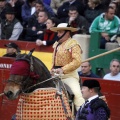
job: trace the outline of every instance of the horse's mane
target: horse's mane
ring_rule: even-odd
[[[34,65],[33,63],[34,70],[36,74],[40,75],[39,83],[40,82],[41,82],[50,78],[51,78],[51,75],[49,71],[43,62],[37,58],[33,56],[32,57],[33,61]],[[55,87],[53,81],[52,80],[41,84],[40,87]]]

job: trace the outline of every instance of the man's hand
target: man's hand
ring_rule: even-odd
[[[109,35],[107,34],[109,33],[101,33],[101,36],[107,40],[105,41],[109,41],[110,39]]]
[[[36,41],[36,45],[39,46],[43,45],[43,41],[42,41],[38,39]]]
[[[62,68],[57,68],[59,69],[52,69],[50,72],[53,77],[54,75],[55,74],[63,74],[63,72]]]
[[[70,17],[69,20],[69,24],[71,24],[71,22],[75,20],[75,17]]]

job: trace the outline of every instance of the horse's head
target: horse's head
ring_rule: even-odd
[[[49,82],[48,84],[48,82],[40,84],[37,84],[41,82],[42,82],[47,79],[51,77],[49,72],[45,65],[38,59],[33,56],[32,55],[33,50],[32,50],[27,54],[19,54],[16,59],[15,61],[12,65],[10,72],[10,76],[6,85],[4,89],[4,92],[6,96],[10,99],[16,99],[19,95],[19,94],[23,92],[27,92],[27,93],[31,92],[36,89],[42,87],[54,87],[54,83],[53,82]]]

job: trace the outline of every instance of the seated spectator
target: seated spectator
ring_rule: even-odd
[[[81,65],[81,71],[78,72],[79,76],[83,77],[87,77],[100,78],[100,77],[93,73],[91,69],[92,69],[92,67],[90,63],[91,62],[83,62]]]
[[[2,56],[5,57],[16,57],[17,56],[17,52],[19,52],[20,51],[18,45],[13,42],[12,42],[8,44],[3,45],[6,47],[7,47],[6,54]]]
[[[39,12],[44,10],[44,6],[42,2],[43,1],[37,1],[35,7],[36,11],[35,12],[30,18],[28,21],[28,25],[27,28],[31,28],[33,25],[34,27],[34,25],[36,22],[37,21]]]
[[[110,63],[110,73],[106,74],[103,78],[103,79],[112,80],[120,81],[120,61],[117,59],[113,59]]]
[[[5,15],[6,9],[7,7],[12,6],[10,4],[5,1],[7,0],[0,0],[0,20],[3,19],[5,19]]]
[[[58,40],[57,33],[54,32],[50,30],[50,28],[55,27],[59,24],[58,19],[54,18],[49,18],[46,23],[46,29],[43,34],[42,34],[38,37],[40,38],[36,40],[36,44],[37,46],[46,45],[51,45],[55,43],[55,41],[57,41]]]
[[[28,23],[28,21],[32,14],[34,14],[35,10],[35,8],[36,0],[26,0],[24,4],[22,6],[22,10],[21,8],[22,12],[21,15],[22,13],[22,18],[24,27],[26,27]]]
[[[106,42],[111,42],[110,40],[113,35],[115,35],[118,29],[119,23],[120,25],[120,20],[115,14],[115,9],[110,6],[109,6],[106,11],[107,12],[103,13],[96,18],[95,19],[92,23],[89,30],[90,33],[99,32],[101,33],[100,43],[100,47],[101,49],[105,49],[105,46]]]
[[[51,4],[50,5],[53,10],[55,13],[56,15],[57,13],[57,11],[60,6],[65,2],[68,0],[51,0]]]
[[[39,1],[37,1],[35,7],[36,11],[35,12],[30,18],[28,22],[28,27],[27,25],[28,28],[32,27],[35,22],[36,20],[37,22],[38,17],[38,13],[41,11],[46,11],[50,14],[48,15],[51,15],[51,12],[48,10],[46,8],[42,1],[37,0]],[[32,25],[32,26],[31,27],[31,25]]]
[[[117,15],[120,19],[120,11],[119,13],[120,9],[120,2],[119,2],[114,1],[110,2],[109,6],[113,7],[115,10],[115,15]]]
[[[36,41],[36,40],[41,33],[43,33],[43,32],[46,28],[46,22],[49,17],[49,14],[45,11],[40,11],[38,15],[38,18],[36,22],[35,20],[33,25],[31,22],[31,26],[33,27],[27,29],[27,31],[25,39],[27,41]]]
[[[15,16],[22,24],[22,18],[21,13],[22,5],[24,4],[24,0],[10,0],[9,2],[16,12]]]
[[[91,24],[95,18],[99,15],[104,12],[103,6],[101,5],[101,1],[99,0],[89,0],[88,3],[88,5],[84,13],[85,18],[86,18],[89,23],[90,26]]]
[[[15,12],[13,8],[12,7],[8,7],[7,6],[5,15],[6,19],[4,20],[2,20],[0,26],[1,26],[0,29],[0,39],[16,40],[18,40],[20,35],[21,35],[21,34],[23,30],[23,28],[21,24],[15,17]]]
[[[57,15],[60,19],[63,18],[69,17],[68,16],[68,11],[70,6],[75,6],[78,10],[79,14],[82,15],[84,14],[84,6],[82,2],[77,0],[68,0],[68,1],[63,3],[63,5],[62,5],[58,8]]]
[[[64,20],[60,20],[66,23],[69,23],[70,26],[76,28],[78,28],[78,31],[73,34],[78,33],[83,34],[84,33],[88,33],[88,30],[89,26],[87,21],[83,16],[79,15],[77,8],[73,6],[69,7],[69,9],[68,16],[70,17],[68,17]]]

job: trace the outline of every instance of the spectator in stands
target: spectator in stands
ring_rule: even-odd
[[[65,2],[69,0],[51,0],[51,5],[50,5],[53,10],[55,13],[56,15],[57,13],[57,11],[60,6],[63,5],[64,1]]]
[[[5,56],[4,54],[3,57],[16,57],[17,56],[17,52],[19,52],[20,51],[18,45],[13,42],[12,42],[8,44],[3,45],[8,48],[7,49]]]
[[[47,8],[44,3],[42,1],[38,0],[39,1],[36,1],[35,9],[36,9],[35,13],[31,16],[28,22],[28,28],[32,27],[35,22],[36,20],[37,22],[38,17],[38,13],[41,11],[46,11],[50,14],[48,15],[51,15],[51,11],[48,10],[48,6]],[[52,16],[53,16],[53,15],[52,14]],[[31,25],[32,25],[32,26],[31,27]]]
[[[84,77],[89,77],[96,78],[100,78],[100,77],[93,73],[91,69],[92,69],[92,67],[89,61],[85,62],[84,61],[81,65],[81,71],[78,72],[79,76]]]
[[[43,32],[46,28],[46,22],[49,17],[49,15],[47,11],[40,11],[38,14],[38,18],[36,22],[35,20],[35,22],[32,26],[31,24],[32,27],[27,29],[27,32],[25,40],[30,41],[36,41],[36,40],[41,33],[43,33]]]
[[[43,9],[41,8],[43,10],[45,10],[49,13],[50,13],[51,16],[54,16],[55,15],[51,7],[48,5],[44,3],[42,1],[36,0],[26,0],[25,4],[22,6],[22,16],[25,27],[28,23],[28,21],[32,14],[34,14],[35,10],[35,5],[37,1],[37,5],[38,3],[41,4],[40,8],[41,7],[44,6],[44,8]],[[42,4],[40,3],[42,2],[42,3]]]
[[[68,16],[68,11],[70,6],[75,6],[78,10],[79,14],[82,15],[84,14],[84,6],[82,2],[77,0],[68,0],[68,1],[63,3],[63,5],[62,5],[58,8],[57,15],[60,19],[63,18],[67,18]]]
[[[84,81],[82,85],[82,95],[85,100],[85,102],[80,108],[77,113],[76,118],[75,120],[109,120],[110,116],[110,110],[108,106],[105,101],[100,98],[99,99],[99,95],[101,88],[100,83],[96,80],[92,79],[88,79]]]
[[[38,18],[38,14],[39,12],[44,10],[44,6],[42,1],[36,1],[35,9],[36,9],[35,13],[32,15],[28,21],[28,25],[27,28],[31,28],[36,22]]]
[[[79,34],[88,33],[88,30],[89,26],[87,21],[83,16],[79,15],[77,8],[74,6],[72,6],[70,7],[69,8],[68,16],[70,17],[68,17],[64,20],[62,20],[63,22],[68,23],[71,27],[78,28],[78,31],[74,33],[81,33]]]
[[[117,59],[113,59],[110,63],[110,73],[106,74],[103,78],[104,79],[111,80],[115,80],[120,81],[120,61]]]
[[[21,13],[22,5],[24,4],[24,0],[10,0],[9,2],[16,12],[15,16],[22,24],[22,18]]]
[[[89,0],[88,3],[88,5],[84,13],[85,18],[86,18],[89,23],[90,26],[91,24],[95,18],[99,15],[104,12],[104,9],[101,3],[101,0]]]
[[[58,27],[56,26],[60,23],[57,21],[60,21],[56,18],[52,18],[54,17],[50,18],[49,18],[46,23],[46,29],[43,33],[43,34],[40,35],[36,41],[36,45],[38,46],[45,45],[50,45],[54,44],[55,40],[56,42],[58,38],[57,36],[57,33],[50,30],[50,28],[54,27]]]
[[[110,6],[109,6],[106,11],[107,12],[103,13],[97,17],[95,19],[92,23],[89,30],[90,33],[99,32],[101,33],[100,43],[100,47],[101,49],[105,49],[105,46],[106,42],[110,42],[110,38],[115,34],[116,34],[116,33],[118,29],[118,27],[120,23],[120,19],[116,16],[115,15],[115,9]]]
[[[1,21],[0,27],[1,25],[0,30],[0,39],[16,40],[18,40],[20,35],[21,35],[23,28],[21,24],[15,17],[15,13],[14,8],[10,7],[7,7],[6,10],[6,14],[5,12],[6,19]]]
[[[0,0],[0,20],[3,19],[5,19],[5,15],[6,7],[10,6],[11,5],[7,3],[6,0]]]
[[[113,1],[108,5],[114,8],[115,10],[115,15],[117,15],[120,19],[120,11],[119,13],[120,9],[120,2]]]
[[[36,0],[26,0],[22,7],[22,18],[24,27],[27,26],[29,18],[30,18],[33,13],[34,15],[35,9]]]

